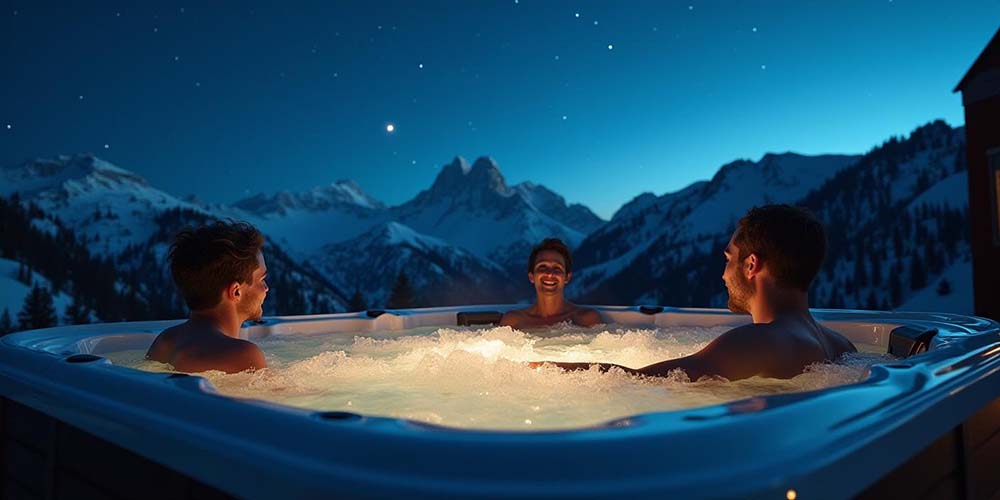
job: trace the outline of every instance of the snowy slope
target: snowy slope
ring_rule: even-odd
[[[0,315],[5,308],[9,313],[12,323],[16,326],[18,313],[21,309],[27,296],[31,292],[31,287],[17,280],[20,263],[5,259],[0,259]],[[53,305],[60,324],[61,324],[66,307],[72,302],[72,298],[64,293],[60,292],[53,295]],[[45,277],[37,273],[32,273],[32,281],[51,290],[51,285]]]
[[[954,263],[945,269],[937,279],[930,282],[927,287],[917,291],[902,304],[896,310],[926,312],[949,312],[961,314],[974,314],[971,261],[963,260]],[[950,293],[942,295],[937,292],[941,280],[947,280],[951,289]]]
[[[791,153],[766,155],[758,162],[740,160],[724,165],[710,181],[697,182],[681,190],[653,199],[649,193],[641,195],[621,208],[609,223],[593,233],[585,240],[577,252],[581,268],[577,273],[581,283],[580,295],[599,286],[603,279],[614,275],[629,265],[653,244],[696,244],[708,238],[727,232],[749,207],[770,203],[794,203],[860,157],[847,155],[808,156]]]
[[[946,206],[954,208],[965,208],[968,204],[968,176],[966,170],[958,173],[954,174],[939,182],[918,196],[910,202],[907,208],[910,211],[914,211],[918,207],[925,204]]]
[[[349,293],[354,290],[362,292],[370,306],[384,307],[393,285],[401,272],[405,272],[413,286],[425,295],[419,298],[423,303],[450,304],[485,302],[498,297],[510,298],[510,288],[506,283],[506,274],[498,265],[472,254],[441,239],[422,234],[400,223],[386,222],[375,227],[354,239],[325,247],[316,257],[313,264],[341,289]]]
[[[180,207],[202,212],[203,208],[152,187],[140,176],[90,155],[58,156],[53,159],[39,159],[0,169],[0,195],[5,196],[17,191],[22,200],[35,202],[48,214],[56,216],[66,225],[87,237],[92,251],[108,255],[119,254],[127,245],[145,242],[156,230],[155,217],[163,210]]]

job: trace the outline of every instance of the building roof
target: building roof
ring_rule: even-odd
[[[965,86],[970,79],[976,74],[987,68],[1000,68],[1000,29],[998,29],[976,60],[969,69],[955,88],[953,92],[963,91]]]

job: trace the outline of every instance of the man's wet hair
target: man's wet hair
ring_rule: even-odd
[[[740,263],[751,254],[755,254],[770,271],[778,285],[808,291],[824,260],[826,251],[826,236],[822,223],[808,209],[782,204],[751,208],[739,221],[732,242],[738,247]]]
[[[534,272],[534,267],[538,254],[543,251],[548,250],[557,252],[564,257],[565,267],[566,274],[572,272],[572,259],[570,251],[567,245],[560,238],[546,238],[540,243],[532,248],[528,261],[528,273]]]
[[[190,310],[199,310],[214,307],[221,301],[221,292],[233,282],[246,283],[252,280],[253,273],[258,266],[257,255],[264,243],[264,237],[256,228],[245,222],[217,221],[211,224],[195,228],[184,228],[177,235],[167,254],[172,276]]]

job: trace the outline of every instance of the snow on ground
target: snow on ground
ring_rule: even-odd
[[[968,181],[967,172],[964,171],[953,175],[939,182],[916,198],[908,205],[908,210],[913,211],[918,207],[925,204],[934,205],[942,205],[951,208],[966,208],[968,200]]]
[[[945,312],[961,314],[973,314],[972,266],[970,261],[958,261],[945,269],[940,277],[929,283],[927,287],[919,290],[906,300],[897,310],[924,312]],[[951,293],[943,296],[936,293],[941,279],[947,279],[951,286]]]
[[[6,307],[16,329],[17,315],[23,305],[26,297],[32,288],[17,280],[18,271],[20,266],[18,262],[6,259],[0,259],[0,315]],[[61,324],[66,307],[73,301],[69,295],[61,292],[53,296],[54,308]],[[49,281],[38,273],[33,273],[34,282],[45,287],[50,287]]]

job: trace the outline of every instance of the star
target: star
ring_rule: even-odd
[[[556,61],[560,60],[560,56],[559,55],[555,55],[554,57],[554,61],[555,59]]]
[[[417,161],[415,160],[411,160],[411,164],[414,165],[418,164],[417,163]]]
[[[7,130],[11,130],[12,128],[12,124],[8,124],[10,123],[6,124],[6,128]]]
[[[421,69],[425,68],[424,67],[424,66],[421,62],[419,65],[418,63],[418,68]]]
[[[200,87],[201,85],[201,83],[199,82],[195,82],[195,87]]]
[[[581,17],[580,16],[580,15],[578,12],[573,15],[577,18]]]
[[[760,66],[762,70],[766,70],[767,66],[762,64],[761,66]]]
[[[154,27],[153,30],[154,33],[157,33],[158,32],[158,28],[156,27]]]
[[[689,5],[688,8],[689,11],[693,11],[694,10],[694,6],[693,5]]]
[[[173,60],[175,61],[179,61],[179,56],[174,56]]]
[[[78,98],[78,100],[84,100],[84,96],[83,95],[79,95]]]
[[[610,44],[607,46],[608,50],[613,50],[614,47],[613,44]]]
[[[596,20],[594,22],[593,20],[593,25],[596,26],[600,23]]]
[[[106,143],[104,145],[104,149],[109,149],[110,147],[110,145]]]
[[[121,13],[120,15],[120,12],[116,12],[115,15],[116,17],[120,17]]]
[[[395,128],[394,124],[390,123],[386,125],[386,131],[389,133],[393,133],[395,129]]]
[[[752,30],[752,32],[756,33],[758,31],[757,27],[753,27]]]
[[[564,121],[568,119],[567,115],[562,115],[561,119]]]

